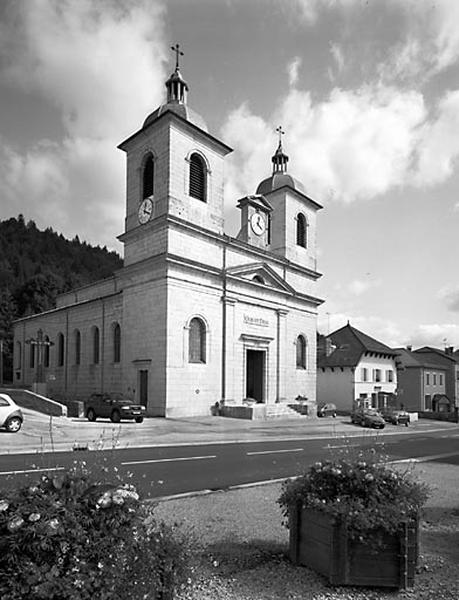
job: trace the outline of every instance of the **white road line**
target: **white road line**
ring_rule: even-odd
[[[282,453],[297,452],[301,452],[305,450],[302,448],[295,448],[293,449],[269,450],[265,451],[257,451],[249,452],[245,453],[249,456],[252,455],[260,455],[269,454]]]
[[[159,459],[155,459],[139,461],[134,461],[122,462],[121,465],[134,465],[155,463],[183,461],[199,460],[208,459],[213,459],[218,457],[215,455],[207,455],[205,456],[183,457],[171,458]]]
[[[56,471],[63,470],[66,468],[64,467],[50,467],[48,468],[40,468],[32,469],[20,470],[6,471],[2,471],[1,470],[0,475],[14,475],[19,474],[34,473],[43,472]]]
[[[338,449],[345,448],[358,447],[361,445],[357,444],[343,444],[341,445],[328,445],[323,447],[323,449]]]
[[[389,461],[389,463],[417,462],[426,462],[443,458],[454,456],[459,456],[459,451],[454,451],[456,452],[452,452],[426,456],[416,457]]]

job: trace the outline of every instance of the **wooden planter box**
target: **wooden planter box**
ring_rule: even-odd
[[[322,512],[293,506],[289,512],[290,546],[290,558],[294,564],[307,566],[327,577],[332,585],[379,586],[398,588],[413,587],[418,553],[418,520],[405,523],[397,534],[380,532],[383,547],[375,549],[367,543],[349,539],[345,522],[335,523],[332,517]]]

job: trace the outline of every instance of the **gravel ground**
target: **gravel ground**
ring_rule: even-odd
[[[169,523],[177,522],[192,536],[195,552],[195,580],[191,586],[177,595],[177,600],[279,600],[369,600],[373,599],[410,600],[459,600],[459,467],[437,463],[431,463],[416,467],[419,477],[433,487],[421,526],[421,549],[415,588],[408,590],[394,591],[372,588],[331,587],[322,576],[305,567],[295,567],[288,560],[288,530],[281,526],[281,513],[276,501],[280,492],[280,485],[272,484],[237,490],[226,491],[186,498],[161,501],[155,510],[156,516]]]

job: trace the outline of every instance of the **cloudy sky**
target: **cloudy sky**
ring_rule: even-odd
[[[282,124],[290,172],[303,181],[309,195],[325,207],[319,214],[318,235],[319,270],[323,273],[318,294],[327,300],[320,310],[319,331],[326,333],[349,322],[389,345],[459,345],[459,2],[455,0],[151,0],[0,0],[0,220],[22,214],[42,228],[49,226],[71,238],[75,236],[123,252],[116,238],[124,228],[125,156],[115,146],[140,127],[146,115],[164,100],[164,82],[174,67],[170,45],[179,41],[185,53],[181,70],[190,87],[189,104],[207,120],[210,131],[235,149],[228,162],[226,178],[227,233],[236,235],[239,216],[234,204],[239,197],[255,191],[257,184],[271,172],[270,158],[276,146],[275,127]]]

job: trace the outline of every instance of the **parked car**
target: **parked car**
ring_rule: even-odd
[[[99,417],[110,418],[112,422],[117,423],[122,419],[134,419],[138,424],[143,421],[145,413],[145,407],[136,403],[131,399],[124,396],[120,393],[92,393],[85,405],[85,415],[89,421],[94,421]]]
[[[329,416],[336,417],[336,411],[337,409],[335,404],[331,403],[326,403],[319,407],[317,411],[317,415],[318,417],[322,417]]]
[[[8,432],[15,433],[20,430],[23,422],[23,414],[20,408],[8,394],[0,393],[0,427],[4,427]]]
[[[396,425],[403,424],[408,427],[410,420],[409,413],[403,410],[390,407],[381,408],[380,412],[385,421],[392,424]]]
[[[358,409],[354,410],[351,414],[351,421],[352,423],[361,425],[365,427],[376,428],[383,429],[385,426],[385,422],[383,418],[376,409]]]

